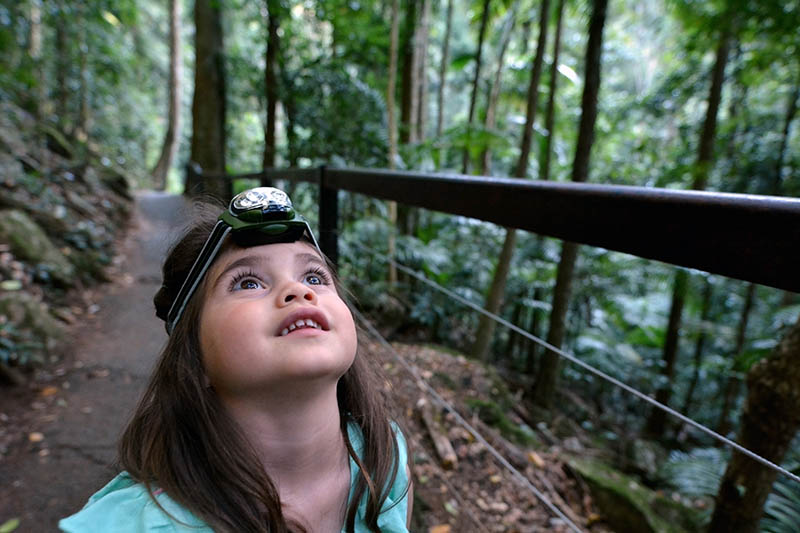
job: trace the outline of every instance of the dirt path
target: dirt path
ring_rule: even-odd
[[[67,356],[48,373],[43,373],[32,388],[6,392],[0,408],[0,428],[17,434],[0,457],[0,525],[13,518],[21,520],[16,532],[56,531],[59,519],[80,509],[91,494],[103,486],[116,472],[113,466],[117,439],[145,384],[151,368],[166,338],[162,322],[155,317],[152,299],[160,283],[160,263],[181,219],[180,214],[184,207],[183,198],[150,192],[137,194],[137,204],[130,231],[121,248],[119,265],[113,283],[98,288],[93,292],[96,305],[72,331]]]

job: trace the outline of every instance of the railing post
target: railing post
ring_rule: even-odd
[[[327,256],[334,266],[338,266],[338,233],[337,229],[338,221],[338,190],[327,186],[325,167],[324,165],[319,168],[319,184],[320,188],[319,199],[319,208],[320,246],[323,252]]]

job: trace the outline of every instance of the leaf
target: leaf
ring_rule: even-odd
[[[17,518],[13,518],[8,520],[0,526],[0,533],[10,533],[16,529],[19,525],[21,521]]]
[[[472,52],[467,52],[454,57],[450,64],[450,69],[461,70],[475,58],[475,54]]]

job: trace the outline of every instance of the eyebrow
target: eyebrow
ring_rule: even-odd
[[[219,283],[228,273],[241,267],[245,267],[254,268],[268,262],[264,257],[256,254],[250,254],[239,258],[227,265],[217,276],[212,283],[212,287],[216,287]],[[327,267],[323,260],[317,255],[312,253],[300,253],[295,256],[294,260],[295,266],[301,266],[313,264],[319,265],[327,270]]]

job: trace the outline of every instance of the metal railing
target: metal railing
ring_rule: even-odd
[[[800,293],[800,199],[779,197],[610,185],[547,182],[517,179],[350,168],[323,167],[301,169],[269,169],[264,172],[240,175],[202,175],[208,179],[254,179],[270,181],[282,179],[315,183],[320,187],[319,204],[320,246],[335,263],[338,258],[337,229],[339,189],[405,204],[478,219],[582,244],[595,246]],[[200,173],[196,167],[189,172]]]

